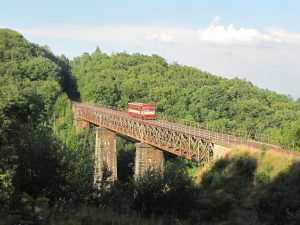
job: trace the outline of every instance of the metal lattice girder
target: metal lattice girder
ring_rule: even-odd
[[[213,144],[211,140],[201,134],[200,130],[193,127],[190,127],[161,120],[145,120],[133,117],[124,112],[114,110],[89,104],[73,102],[72,106],[75,119],[81,119],[121,134],[156,147],[162,150],[169,152],[178,156],[181,156],[194,161],[199,162],[203,160],[209,160],[213,150]]]

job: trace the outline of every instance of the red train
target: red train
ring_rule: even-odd
[[[155,109],[156,109],[155,105],[151,104],[137,103],[131,102],[133,103],[128,103],[128,114],[132,116],[137,117],[144,119],[155,119]]]

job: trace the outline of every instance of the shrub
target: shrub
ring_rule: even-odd
[[[266,221],[266,224],[275,225],[296,224],[300,224],[299,210],[300,208],[300,163],[298,162],[292,165],[289,170],[282,173],[271,183],[265,185],[263,189],[260,193],[258,197],[257,211],[263,221]]]
[[[186,217],[195,205],[196,203],[196,190],[191,178],[188,174],[187,170],[181,162],[171,162],[166,165],[164,172],[157,170],[149,170],[143,175],[137,178],[135,182],[134,203],[134,209],[142,213],[143,215],[150,216],[151,214],[160,215],[164,214],[177,216],[182,218]]]
[[[261,171],[259,172],[255,172],[255,175],[254,175],[257,182],[261,184],[264,184],[269,182],[271,178],[269,172],[267,171]]]
[[[163,214],[164,210],[163,211],[162,205],[164,205],[164,201],[163,196],[165,191],[166,191],[164,183],[162,171],[158,170],[148,170],[142,175],[137,178],[135,182],[134,201],[134,209],[140,212],[144,215],[149,216],[153,214]]]

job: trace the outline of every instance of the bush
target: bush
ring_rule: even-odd
[[[254,176],[255,176],[256,181],[261,184],[265,184],[269,182],[271,178],[269,172],[267,171],[259,171],[261,172],[256,172]]]
[[[260,193],[258,197],[259,201],[258,200],[257,211],[261,218],[266,224],[275,225],[296,224],[300,224],[300,218],[299,214],[300,210],[300,163],[298,162],[292,165],[289,170],[285,172],[280,174],[272,183],[265,185],[263,189]]]
[[[196,190],[191,178],[188,173],[182,162],[172,162],[166,165],[164,172],[157,170],[152,170],[148,171],[143,175],[137,178],[135,182],[134,203],[134,209],[142,213],[143,215],[150,216],[151,214],[160,215],[164,214],[177,216],[182,218],[187,217],[190,211],[196,205]]]
[[[164,183],[164,178],[161,170],[148,170],[142,175],[137,178],[135,182],[134,199],[134,203],[133,205],[134,209],[138,211],[144,215],[149,216],[153,214],[157,215],[158,214],[163,214],[164,212],[163,208],[164,200],[163,196],[165,191],[166,191]]]

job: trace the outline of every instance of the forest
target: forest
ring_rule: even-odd
[[[63,56],[55,56],[47,46],[40,46],[28,41],[18,32],[8,29],[0,29],[0,224],[80,224],[84,225],[109,224],[200,224],[209,225],[234,224],[249,225],[288,224],[295,225],[300,223],[300,166],[299,162],[273,156],[263,148],[260,154],[253,155],[248,153],[233,154],[217,161],[201,173],[197,174],[204,166],[167,155],[164,171],[151,170],[136,180],[133,179],[134,143],[121,137],[117,139],[118,157],[118,181],[111,183],[108,179],[110,172],[107,168],[99,189],[93,188],[95,131],[93,126],[77,132],[73,124],[70,106],[70,100],[102,104],[125,109],[129,101],[152,103],[156,105],[159,115],[178,120],[194,122],[226,131],[231,130],[253,134],[263,134],[284,148],[300,151],[300,100],[255,86],[250,81],[239,79],[226,79],[195,68],[168,62],[158,55],[129,54],[125,52],[110,54],[102,53],[98,46],[92,54],[86,53],[71,60]]]

